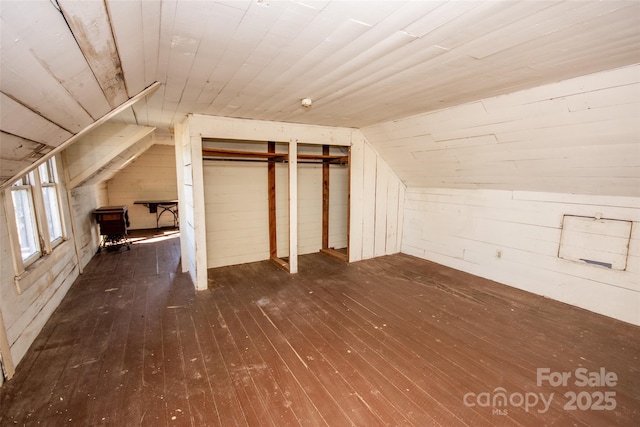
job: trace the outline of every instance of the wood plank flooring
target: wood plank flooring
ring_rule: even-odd
[[[307,425],[311,426],[550,425],[565,426],[640,425],[640,328],[405,255],[394,255],[349,265],[322,254],[300,256],[300,273],[292,276],[268,261],[210,270],[210,290],[196,293],[187,276],[179,272],[180,249],[177,234],[141,240],[128,250],[98,253],[74,285],[18,367],[15,377],[0,389],[0,425],[227,426],[239,425],[266,426]],[[602,386],[581,385],[582,369],[594,379],[601,369],[615,374],[618,379]],[[570,375],[565,384],[538,383],[537,369],[547,368],[552,379],[564,372]]]

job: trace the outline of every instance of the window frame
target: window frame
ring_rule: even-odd
[[[17,233],[18,251],[20,260],[24,268],[27,267],[43,256],[43,246],[40,238],[36,206],[34,198],[34,193],[35,193],[33,184],[35,177],[32,171],[15,182],[10,188],[8,195],[9,202],[14,214],[14,227]],[[18,220],[15,211],[16,208],[14,203],[13,194],[19,191],[26,191],[28,196],[28,203],[31,210],[31,219],[30,217],[31,226],[35,234],[35,239],[36,251],[28,256],[27,258],[23,258],[22,253],[22,247],[20,243],[18,227],[19,227]],[[22,184],[18,184],[21,180]]]
[[[40,184],[40,188],[38,192],[42,199],[43,233],[44,242],[47,249],[47,253],[51,253],[53,249],[65,240],[65,233],[63,217],[61,209],[61,200],[58,182],[57,166],[55,161],[55,157],[52,157],[38,167],[38,181]],[[49,220],[47,205],[44,193],[44,188],[52,188],[55,196],[57,212],[58,222],[60,229],[60,236],[52,238],[48,220]],[[47,178],[46,183],[40,172],[43,166],[46,166]],[[44,234],[46,230],[46,237]]]
[[[57,166],[57,159],[52,157],[21,177],[5,190],[3,199],[9,232],[9,243],[12,250],[16,285],[19,293],[23,292],[26,287],[20,285],[20,281],[31,271],[39,270],[40,261],[46,259],[59,246],[68,239],[67,228],[64,218],[63,203],[60,190]],[[32,217],[35,227],[36,238],[39,245],[39,251],[24,259],[22,257],[22,249],[19,238],[18,225],[12,191],[27,190],[30,195],[30,203],[33,210]],[[60,224],[61,236],[51,241],[47,219],[47,210],[45,206],[43,187],[54,187]],[[49,175],[47,183],[42,183],[40,172],[40,167],[45,164]],[[20,185],[14,185],[27,177],[26,182]]]

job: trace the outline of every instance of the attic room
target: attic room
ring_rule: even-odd
[[[94,425],[640,425],[640,1],[543,1],[141,0],[1,0],[0,5],[0,425]],[[123,238],[110,248],[99,222],[101,209],[120,211]]]

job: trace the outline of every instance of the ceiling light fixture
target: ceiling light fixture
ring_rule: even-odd
[[[304,108],[310,108],[312,105],[312,100],[309,98],[305,98],[301,99],[301,106]]]

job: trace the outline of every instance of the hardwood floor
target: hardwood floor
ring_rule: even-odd
[[[0,425],[136,425],[259,426],[314,425],[346,426],[407,425],[411,426],[450,425],[640,425],[640,328],[405,255],[395,255],[348,265],[323,254],[300,256],[300,273],[292,276],[268,261],[210,270],[210,290],[196,293],[186,275],[179,272],[179,241],[176,234],[139,241],[128,250],[104,251],[95,257],[78,279],[18,367],[15,377],[0,390]],[[552,381],[565,372],[570,374],[565,385],[538,384],[538,370],[546,368]],[[603,368],[609,384],[592,386],[582,385],[581,378],[589,373],[593,382]]]

